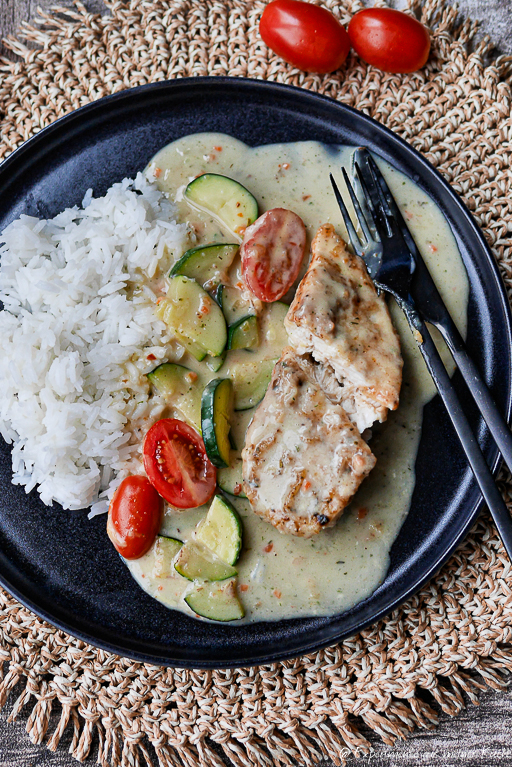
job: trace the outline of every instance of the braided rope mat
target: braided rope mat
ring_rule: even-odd
[[[0,657],[4,664],[0,687],[0,707],[20,681],[25,686],[10,715],[14,719],[26,705],[32,708],[26,727],[31,740],[55,750],[69,725],[72,733],[71,753],[82,761],[94,745],[100,765],[139,765],[157,760],[161,767],[222,766],[221,752],[237,766],[310,763],[329,758],[339,765],[349,753],[366,754],[371,746],[357,728],[363,721],[389,745],[416,727],[434,727],[438,715],[427,701],[434,699],[443,711],[453,716],[484,687],[503,688],[505,673],[512,668],[512,579],[509,563],[488,517],[484,515],[441,573],[399,611],[343,644],[304,658],[248,670],[205,672],[163,669],[118,658],[57,631],[0,590]],[[298,72],[269,53],[257,34],[257,22],[265,4],[259,0],[119,0],[110,3],[111,17],[88,14],[83,6],[44,17],[42,29],[24,26],[24,43],[11,38],[10,45],[19,60],[0,62],[0,159],[55,118],[96,98],[128,87],[175,77],[212,74],[255,77],[295,84],[326,94],[360,109],[390,127],[424,153],[462,195],[485,232],[512,292],[512,248],[507,236],[512,228],[510,87],[507,82],[510,60],[503,57],[488,65],[489,42],[470,50],[475,27],[469,21],[457,28],[456,13],[438,0],[427,0],[421,9],[422,19],[433,30],[433,52],[427,69],[406,77],[384,74],[351,57],[344,72],[323,77]],[[345,24],[359,5],[349,0],[324,0]],[[502,474],[502,488],[507,498],[512,491],[512,478]]]

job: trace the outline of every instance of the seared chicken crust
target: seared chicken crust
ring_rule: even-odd
[[[374,466],[376,459],[342,406],[331,401],[319,384],[317,376],[319,366],[315,364],[309,355],[299,356],[288,346],[275,366],[270,385],[249,426],[244,449],[242,453],[244,488],[253,510],[282,532],[304,537],[309,537],[334,524],[363,480]]]
[[[340,400],[361,432],[372,425],[375,420],[384,421],[389,411],[397,408],[402,374],[402,361],[398,336],[392,324],[388,309],[383,297],[379,296],[361,258],[350,253],[332,225],[324,224],[318,231],[312,243],[312,257],[310,265],[299,286],[286,318],[285,325],[291,346],[300,354],[310,353],[318,363],[332,367],[338,380],[345,390]]]
[[[312,243],[312,259],[285,319],[290,346],[285,349],[273,372],[271,383],[250,424],[242,454],[244,489],[254,511],[284,533],[309,537],[334,524],[377,461],[360,434],[376,421],[385,421],[389,410],[397,408],[402,374],[402,360],[398,338],[383,297],[379,296],[362,260],[350,253],[332,225],[326,224],[319,229]]]

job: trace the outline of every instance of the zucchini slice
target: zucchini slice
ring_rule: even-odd
[[[225,361],[226,357],[226,353],[225,350],[222,354],[217,357],[206,356],[205,363],[208,368],[213,372],[217,372],[223,365]]]
[[[177,336],[180,343],[196,360],[201,361],[207,356],[207,354],[204,348],[182,334],[176,333]]]
[[[242,545],[242,521],[237,511],[227,499],[220,495],[216,495],[205,518],[200,524],[196,532],[196,538],[211,550],[221,559],[229,565],[234,565],[239,557]]]
[[[161,319],[181,338],[185,338],[191,344],[204,352],[202,358],[208,354],[215,357],[220,356],[225,349],[227,338],[227,329],[223,313],[219,306],[214,300],[196,281],[181,275],[177,275],[169,280],[167,295],[156,307],[156,314]]]
[[[183,545],[183,542],[173,538],[158,534],[155,545],[155,561],[153,571],[155,577],[160,578],[170,577],[174,573],[173,561],[179,551]]]
[[[186,420],[197,430],[201,433],[201,386],[197,381],[198,377],[196,373],[181,365],[174,363],[163,363],[151,372],[147,376],[152,385],[158,392],[184,415]]]
[[[250,315],[243,318],[228,328],[228,334],[227,349],[253,349],[257,347],[259,342],[258,321],[256,315]]]
[[[184,195],[189,202],[201,210],[206,210],[241,238],[245,229],[258,218],[258,204],[253,195],[243,186],[235,180],[219,174],[205,173],[190,182],[186,188]]]
[[[174,264],[169,273],[169,277],[181,275],[194,279],[207,290],[211,290],[220,284],[223,276],[231,265],[239,249],[238,244],[223,244],[214,243],[190,249]]]
[[[207,583],[201,584],[197,584],[189,594],[185,596],[185,602],[196,614],[211,620],[225,622],[243,619],[245,614],[244,609],[238,597],[236,587],[236,582],[234,578],[225,583],[219,584]]]
[[[188,542],[183,545],[178,554],[174,564],[176,571],[181,575],[189,580],[220,581],[233,577],[237,574],[237,570],[217,557],[209,548],[199,543]]]
[[[206,451],[211,462],[218,467],[229,466],[230,450],[229,432],[231,427],[231,419],[233,408],[233,388],[231,380],[227,379],[214,379],[208,383],[203,392],[201,403],[201,429]]]
[[[228,326],[233,324],[255,312],[249,300],[244,299],[240,290],[234,287],[224,285],[220,285],[215,294],[215,298],[221,307],[227,322]]]
[[[267,359],[267,360],[240,362],[232,365],[230,372],[234,390],[234,409],[237,411],[246,410],[255,407],[264,397],[271,379],[273,369],[278,359]]]
[[[232,451],[231,458],[231,462],[228,467],[220,469],[217,473],[217,483],[222,490],[230,495],[239,498],[247,498],[243,490],[242,461],[241,455],[235,455]]]

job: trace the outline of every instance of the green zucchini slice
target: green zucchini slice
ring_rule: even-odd
[[[169,279],[167,295],[156,307],[156,314],[161,319],[181,338],[185,338],[193,347],[188,349],[198,358],[191,349],[196,347],[204,352],[201,359],[205,357],[207,353],[215,357],[220,356],[224,350],[227,340],[227,329],[223,313],[219,306],[214,300],[196,281],[182,275],[178,275]]]
[[[218,174],[206,173],[201,175],[189,183],[185,191],[185,198],[193,205],[202,210],[208,211],[237,235],[241,237],[246,227],[253,223],[258,218],[258,204],[253,195],[243,186],[233,179]]]
[[[226,354],[225,350],[222,354],[216,357],[207,356],[204,361],[207,367],[213,372],[218,372],[223,365],[226,358]]]
[[[173,561],[176,556],[183,545],[183,542],[174,538],[158,535],[155,544],[155,561],[153,571],[155,577],[160,578],[170,577],[174,573]]]
[[[223,276],[231,265],[239,249],[238,244],[223,244],[214,243],[190,249],[174,264],[168,276],[182,275],[194,279],[207,290],[211,290],[220,284]]]
[[[217,557],[209,548],[199,543],[187,542],[180,550],[175,560],[174,566],[178,573],[189,580],[216,581],[222,581],[237,575],[237,570]]]
[[[228,467],[219,469],[217,473],[217,483],[222,490],[230,495],[239,498],[247,498],[243,490],[242,461],[241,455],[235,455],[233,451],[231,454],[231,462]]]
[[[196,614],[211,620],[225,622],[243,619],[245,614],[243,606],[238,598],[235,579],[232,579],[223,584],[213,583],[196,584],[189,594],[185,596],[185,602]]]
[[[228,328],[228,334],[227,349],[246,349],[250,350],[257,347],[259,342],[258,325],[258,321],[256,315],[250,315],[243,318]]]
[[[197,374],[185,367],[176,363],[164,363],[146,375],[152,385],[171,405],[179,410],[196,430],[201,431],[201,386],[197,381]]]
[[[237,511],[227,499],[220,495],[216,495],[204,520],[200,523],[196,533],[196,538],[211,550],[221,559],[229,565],[234,565],[239,557],[242,545],[242,521]]]
[[[232,365],[230,371],[231,378],[233,382],[234,394],[234,407],[236,411],[246,410],[255,407],[264,397],[271,379],[273,369],[278,359],[267,359],[267,360],[240,362]]]
[[[241,291],[234,287],[224,285],[220,285],[215,294],[215,298],[221,307],[227,322],[228,326],[233,324],[255,312],[250,302],[244,298]]]
[[[229,433],[233,408],[233,388],[231,380],[227,379],[214,379],[208,383],[203,392],[201,403],[201,429],[206,451],[211,462],[218,467],[224,467],[229,465],[230,449]]]
[[[207,354],[204,348],[185,336],[179,333],[175,333],[180,343],[196,360],[201,361],[207,356]]]

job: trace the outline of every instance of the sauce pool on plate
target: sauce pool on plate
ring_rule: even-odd
[[[247,500],[230,497],[243,521],[243,551],[237,564],[239,593],[245,609],[244,622],[339,614],[370,595],[384,579],[389,565],[389,552],[408,511],[415,482],[415,461],[420,438],[423,407],[436,391],[401,311],[392,300],[389,309],[400,337],[404,367],[399,409],[390,413],[386,422],[375,426],[369,444],[378,462],[336,525],[309,539],[282,534],[252,512]],[[305,225],[309,244],[319,226],[331,222],[342,236],[347,237],[329,182],[329,172],[339,178],[341,165],[348,166],[353,147],[306,142],[270,145],[252,148],[229,136],[212,132],[184,137],[160,150],[146,169],[149,178],[178,205],[180,220],[189,222],[196,234],[197,244],[230,242],[228,234],[215,218],[192,207],[183,194],[188,183],[201,173],[217,173],[236,179],[256,197],[261,212],[275,208],[289,208],[301,217]],[[379,165],[407,221],[409,227],[451,313],[461,330],[465,334],[469,283],[451,230],[436,204],[409,179],[380,160]],[[159,578],[154,547],[140,559],[125,562],[136,580],[147,592],[168,607],[191,613],[183,598],[187,583],[178,573]],[[206,507],[182,511],[166,508],[161,534],[187,541],[205,515]],[[235,441],[243,440],[248,423],[246,411],[237,412],[233,429]],[[449,353],[443,348],[444,362],[450,364]],[[223,373],[211,373],[211,379]]]

